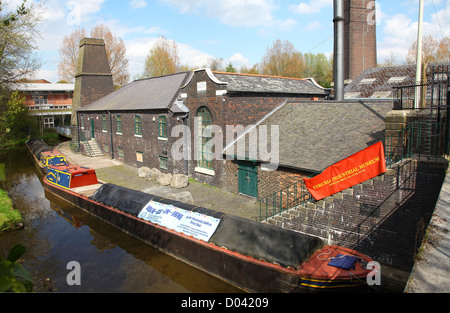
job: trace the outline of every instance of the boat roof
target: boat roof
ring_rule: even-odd
[[[64,156],[60,151],[56,150],[49,150],[51,151],[46,151],[42,152],[41,156]]]
[[[91,173],[95,173],[95,170],[91,168],[77,166],[75,165],[66,165],[64,166],[49,166],[50,169],[58,170],[59,171],[66,172],[70,174],[79,174],[88,172]]]

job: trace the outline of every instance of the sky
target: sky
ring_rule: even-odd
[[[203,68],[211,58],[222,58],[225,68],[230,62],[236,68],[243,66],[251,67],[262,60],[268,46],[278,39],[290,41],[300,53],[323,53],[329,57],[333,49],[333,0],[141,0],[28,0],[26,5],[38,5],[42,21],[38,27],[41,35],[36,42],[43,65],[35,78],[46,79],[55,84],[59,79],[57,72],[60,57],[58,52],[64,37],[77,29],[84,28],[89,32],[91,28],[100,23],[107,25],[114,34],[124,40],[126,46],[131,79],[143,72],[145,59],[157,38],[163,36],[177,43],[182,64],[197,68]],[[410,44],[417,39],[419,0],[380,0],[369,3],[376,5],[377,45],[378,62],[382,63],[387,59],[393,57],[398,64],[404,64]],[[438,40],[450,35],[450,0],[424,0],[424,35],[431,35]],[[4,10],[16,8],[23,0],[7,0]]]

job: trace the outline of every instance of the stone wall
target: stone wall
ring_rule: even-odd
[[[448,164],[447,160],[423,160],[407,159],[391,167],[386,173],[327,198],[294,208],[270,219],[265,222],[285,228],[317,236],[325,240],[329,244],[336,244],[355,249],[369,255],[381,263],[393,266],[403,270],[411,270],[416,250],[420,245],[424,232],[433,212],[443,181]]]

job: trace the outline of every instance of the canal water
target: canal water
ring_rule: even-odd
[[[54,292],[87,292],[180,293],[227,293],[240,292],[240,290],[218,279],[158,251],[74,207],[60,201],[45,193],[41,181],[34,164],[24,148],[5,154],[0,153],[0,170],[5,173],[0,173],[1,185],[9,194],[15,206],[21,213],[25,220],[25,229],[7,233],[0,233],[0,256],[6,257],[11,248],[17,244],[23,244],[27,249],[23,257],[23,265],[35,279],[35,288],[41,292],[48,292],[50,288]],[[68,285],[67,276],[72,277],[74,267],[68,267],[68,262],[76,261],[80,266],[80,285]],[[48,287],[44,282],[49,279],[51,283]]]

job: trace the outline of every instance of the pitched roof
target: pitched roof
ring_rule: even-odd
[[[385,137],[385,116],[392,108],[392,101],[376,101],[372,100],[360,101],[322,101],[295,103],[286,103],[267,115],[257,126],[267,124],[268,152],[271,148],[270,137],[271,125],[279,125],[279,166],[299,169],[313,172],[321,170],[371,145]],[[230,156],[236,149],[239,140],[245,142],[246,157],[248,155],[249,146],[248,141],[249,135],[240,138],[227,147],[224,153]],[[257,161],[262,161],[259,154]],[[247,133],[254,132],[256,128]]]
[[[308,79],[291,78],[276,76],[259,75],[235,73],[213,72],[213,75],[220,81],[228,84],[227,92],[244,92],[267,93],[305,94],[308,95],[326,95],[324,89],[319,87]]]
[[[138,80],[134,81],[127,85],[96,101],[78,110],[79,111],[109,111],[140,110],[163,109],[170,109],[178,97],[180,92],[180,87],[184,84],[191,74],[191,72],[182,72],[169,75]]]
[[[416,69],[414,65],[406,65],[402,66],[380,67],[368,69],[350,83],[345,88],[345,98],[392,98],[393,87],[402,84],[414,84]]]
[[[409,85],[414,85],[416,81],[416,65],[401,65],[403,66],[380,67],[368,69],[350,83],[345,88],[345,98],[371,98],[375,99],[380,98],[388,98],[392,99],[393,95],[393,87]],[[437,79],[442,78],[445,72],[449,70],[450,63],[446,62],[441,63],[430,63],[427,67],[427,78]],[[436,70],[435,75],[440,72],[437,77],[432,77],[434,66]]]

